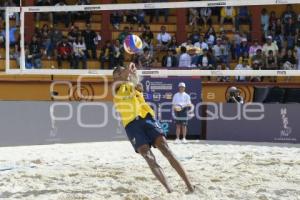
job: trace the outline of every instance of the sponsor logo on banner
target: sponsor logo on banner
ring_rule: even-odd
[[[38,8],[29,8],[29,10],[28,8],[29,12],[37,12],[41,10]]]
[[[251,95],[252,97],[251,93],[250,88],[246,86],[247,87],[242,86],[244,87],[237,87],[237,88],[240,92],[240,94],[244,99],[246,102],[250,102],[252,100],[251,97],[252,99]],[[230,95],[228,89],[229,91],[230,87],[228,87],[225,93],[225,97],[226,101],[228,100]]]
[[[278,4],[288,4],[290,2],[287,0],[275,0],[275,3]]]
[[[84,7],[84,10],[89,11],[97,10],[101,10],[101,6],[94,6],[92,7]]]
[[[279,138],[275,138],[276,141],[297,141],[297,139],[292,137],[291,137],[293,132],[292,129],[292,128],[289,124],[289,119],[288,115],[287,108],[281,108],[280,111],[282,122],[282,127],[280,131],[280,136]]]
[[[216,70],[212,70],[211,73],[212,76],[223,76],[223,75],[222,71]]]
[[[279,70],[278,72],[277,70],[277,75],[285,75],[283,76],[287,75],[287,71],[285,70]]]
[[[153,93],[153,99],[155,102],[159,102],[161,99],[161,94],[159,93]]]
[[[225,1],[219,2],[220,1],[216,2],[210,2],[206,5],[209,7],[222,6],[226,6],[226,2]]]
[[[151,9],[155,8],[155,4],[151,3],[146,3],[145,5],[144,3],[144,8],[147,9]]]
[[[155,71],[151,70],[152,71],[142,71],[142,75],[159,75],[159,71]]]
[[[148,79],[145,83],[146,87],[146,92],[150,92],[151,83]]]

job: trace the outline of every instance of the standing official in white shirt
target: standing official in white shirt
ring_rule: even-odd
[[[179,88],[179,92],[176,93],[173,97],[172,106],[173,104],[174,115],[176,123],[176,138],[175,143],[180,143],[180,136],[182,132],[183,137],[182,142],[185,143],[186,143],[187,128],[188,120],[188,112],[192,106],[190,95],[188,95],[185,91],[186,87],[185,83],[181,82],[178,86]]]

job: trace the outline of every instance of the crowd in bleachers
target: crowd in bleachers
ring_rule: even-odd
[[[187,41],[179,45],[175,36],[169,32],[168,27],[171,10],[166,9],[158,10],[141,10],[113,11],[109,17],[113,30],[120,32],[118,38],[112,41],[102,41],[100,32],[92,29],[91,22],[92,12],[66,12],[50,13],[42,15],[37,13],[35,17],[35,33],[31,40],[26,43],[26,68],[42,68],[42,59],[57,60],[57,68],[61,68],[64,60],[69,61],[71,68],[79,68],[81,62],[81,68],[87,68],[87,60],[99,60],[99,68],[112,68],[117,65],[121,65],[125,62],[132,61],[137,63],[140,68],[167,67],[165,68],[177,67],[207,69],[222,69],[226,70],[233,69],[241,70],[290,69],[300,69],[300,15],[294,11],[292,5],[288,5],[283,13],[268,12],[266,9],[262,9],[261,18],[261,29],[263,33],[262,38],[251,38],[251,33],[240,29],[242,24],[246,24],[251,32],[252,19],[248,7],[196,8],[189,8],[186,24],[189,28]],[[141,53],[130,57],[123,51],[123,39],[131,33],[138,33],[143,41],[144,47]],[[20,51],[17,33],[19,24],[19,16],[15,15],[10,17],[16,20],[15,26],[11,26],[10,33],[10,42],[12,49],[11,56],[19,62]],[[49,5],[61,6],[67,4],[64,0],[37,0],[34,4],[38,6]],[[0,48],[4,47],[5,31],[3,22],[1,22],[0,31]],[[159,33],[154,34],[151,28],[152,23],[161,26]],[[75,26],[77,21],[83,21],[87,24],[84,29]],[[214,30],[213,17],[215,16],[221,30]],[[90,0],[78,0],[77,5],[90,4]],[[6,6],[13,6],[17,3],[12,0],[6,2]],[[227,24],[232,24],[232,30],[228,31],[223,27]],[[167,0],[145,0],[142,2],[163,2]],[[240,81],[249,80],[249,77],[235,77]],[[65,25],[66,33],[60,28],[61,23]],[[228,81],[225,76],[219,81]],[[256,76],[252,81],[261,81]],[[232,37],[227,36],[231,31]],[[46,20],[50,23],[42,24]],[[159,21],[163,17],[163,22]],[[237,63],[233,67],[232,63]]]

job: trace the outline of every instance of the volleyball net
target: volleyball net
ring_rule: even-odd
[[[258,6],[256,5],[272,6],[289,4],[298,5],[300,4],[299,0],[255,0],[251,1],[247,0],[222,0],[220,1],[198,1],[176,2],[145,3],[107,4],[85,5],[44,6],[16,7],[9,7],[5,8],[5,36],[6,40],[5,47],[5,72],[11,74],[32,74],[75,75],[111,75],[112,70],[104,69],[100,69],[101,60],[97,54],[91,65],[88,61],[86,69],[75,69],[71,66],[65,67],[58,67],[56,58],[45,58],[46,61],[41,63],[39,69],[32,67],[27,67],[28,53],[29,49],[26,39],[30,35],[34,35],[26,29],[27,24],[36,25],[35,17],[30,18],[26,16],[35,15],[45,16],[51,13],[56,16],[57,20],[61,20],[60,23],[63,24],[66,19],[67,15],[59,15],[63,13],[69,13],[72,15],[75,13],[88,13],[97,18],[101,18],[102,13],[110,10],[112,14],[115,11],[145,10],[145,11],[166,9],[176,11],[176,9],[187,8],[223,7],[230,6],[236,7],[245,6]],[[216,69],[206,70],[200,70],[196,68],[186,69],[175,69],[159,67],[145,70],[139,70],[139,74],[145,76],[300,76],[300,71],[296,70],[233,70]],[[20,53],[18,64],[12,64],[12,52],[15,47],[10,44],[11,31],[14,26],[10,17],[15,13],[19,13],[20,19]],[[105,29],[113,29],[112,25],[108,24],[104,27],[100,25],[100,20],[96,20],[99,24],[94,23],[97,30],[101,30],[101,33],[105,32]],[[174,35],[178,31],[176,18],[174,17],[172,24]],[[114,34],[120,34],[125,25],[124,25],[117,31],[110,31]],[[65,37],[70,29],[66,26],[62,32]],[[131,32],[138,35],[142,32],[134,30]],[[189,27],[187,27],[187,33],[191,32]],[[82,28],[85,29],[85,22],[83,22]],[[98,44],[96,52],[101,48]],[[159,25],[164,25],[164,22],[160,22]],[[101,34],[99,32],[99,44]],[[29,22],[25,20],[35,20]],[[127,64],[125,59],[124,65]],[[75,21],[74,26],[77,26]],[[185,26],[188,26],[187,21]],[[101,41],[102,44],[106,41]],[[156,33],[154,39],[156,38]]]

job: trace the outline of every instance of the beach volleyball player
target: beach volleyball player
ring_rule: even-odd
[[[189,179],[185,171],[169,147],[163,132],[159,124],[154,118],[155,114],[151,107],[146,103],[140,88],[139,85],[135,64],[131,63],[128,67],[116,67],[113,72],[114,86],[113,88],[115,92],[114,101],[115,108],[120,115],[123,125],[124,126],[128,137],[135,151],[141,155],[145,159],[156,178],[161,182],[168,192],[173,192],[167,180],[161,167],[157,162],[155,157],[151,150],[151,146],[158,148],[161,152],[168,160],[173,168],[174,168],[184,181],[189,192],[193,192],[194,188]]]

